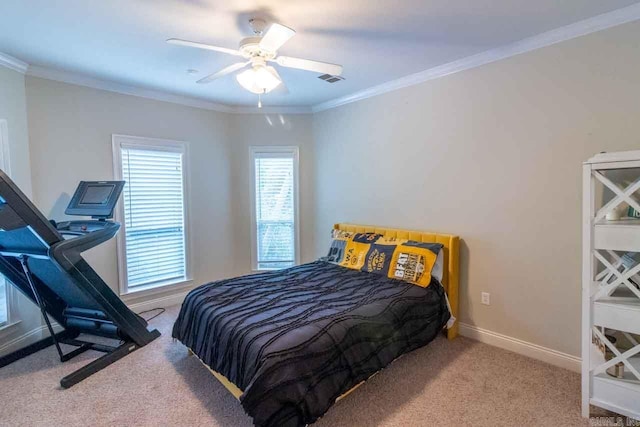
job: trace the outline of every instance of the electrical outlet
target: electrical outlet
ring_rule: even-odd
[[[482,292],[481,295],[481,303],[485,305],[490,305],[490,293],[484,292]]]

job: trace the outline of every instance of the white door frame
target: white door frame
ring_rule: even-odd
[[[7,120],[4,119],[0,119],[0,167],[7,175],[11,176],[9,144]],[[5,283],[7,310],[7,322],[1,328],[5,328],[17,322],[15,310],[13,310],[15,301],[15,291],[11,285]],[[2,276],[0,280],[5,280]]]
[[[7,120],[3,119],[0,119],[0,167],[7,175],[11,175],[9,143],[8,138],[8,133]]]

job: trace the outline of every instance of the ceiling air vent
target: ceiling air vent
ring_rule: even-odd
[[[318,78],[325,81],[329,83],[334,83],[339,81],[344,80],[344,77],[331,75],[329,74],[325,74],[318,77]]]

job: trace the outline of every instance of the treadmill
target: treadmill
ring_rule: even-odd
[[[91,216],[92,220],[77,220],[58,223],[48,220],[5,173],[0,170],[0,271],[12,285],[39,307],[51,336],[8,355],[0,358],[0,368],[51,345],[55,346],[62,363],[88,350],[103,352],[102,356],[63,378],[60,383],[63,388],[69,388],[157,338],[161,334],[156,330],[149,330],[144,319],[131,311],[82,257],[82,253],[114,237],[120,228],[120,224],[111,220],[114,209],[125,183],[120,181],[81,182],[76,191],[65,213],[69,215]],[[116,345],[103,344],[106,340],[84,340],[86,334],[118,341]],[[50,317],[63,327],[63,331],[55,333]],[[60,344],[76,347],[65,354]]]

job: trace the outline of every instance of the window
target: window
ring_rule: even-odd
[[[298,196],[298,147],[251,147],[252,180],[252,269],[257,270],[267,270],[291,267],[298,262],[298,216],[297,212]]]
[[[113,135],[115,177],[126,181],[120,205],[118,218],[123,228],[118,237],[121,294],[186,282],[189,277],[187,250],[186,215],[186,173],[185,169],[186,143],[171,141]]]

